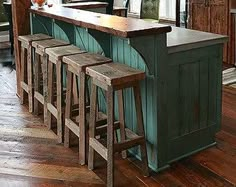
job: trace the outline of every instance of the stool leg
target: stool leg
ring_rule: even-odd
[[[143,118],[142,107],[141,98],[141,94],[139,83],[137,83],[133,88],[135,100],[136,112],[137,117],[138,133],[136,133],[140,136],[144,136],[145,137],[144,127]],[[148,161],[147,152],[146,143],[145,140],[141,146],[140,144],[141,152],[141,156],[143,164],[143,168],[142,168],[144,176],[149,176]]]
[[[95,133],[96,117],[97,101],[97,87],[96,85],[92,83],[91,86],[91,97],[90,101],[91,101],[90,111],[90,115],[89,130],[89,137],[90,139],[95,138]],[[94,168],[94,150],[90,145],[89,147],[88,164],[88,169],[93,170]]]
[[[119,114],[120,130],[121,142],[124,142],[126,138],[125,135],[125,126],[124,111],[123,93],[123,90],[119,90],[117,91],[118,101],[118,106]],[[126,151],[122,151],[122,158],[127,158],[127,154]]]
[[[27,59],[28,71],[27,69],[28,75],[28,92],[29,112],[33,112],[33,76],[32,61],[32,48],[30,45],[28,49]]]
[[[52,103],[53,99],[53,72],[54,74],[53,69],[53,63],[49,61],[48,66],[48,74],[47,72],[48,78],[48,91],[47,104],[50,103],[48,104]],[[48,111],[48,115],[47,122],[48,129],[51,129],[52,127],[52,115],[50,111]]]
[[[73,77],[74,81],[73,82],[73,99],[74,103],[72,104],[79,104],[79,100],[78,97],[79,99],[78,88],[77,81],[77,77],[74,73]]]
[[[71,116],[72,100],[73,79],[72,74],[71,72],[67,70],[67,81],[66,86],[67,84],[66,100],[65,117],[65,122],[66,124],[68,118],[69,120]],[[65,125],[64,140],[64,146],[68,148],[70,145],[70,129],[66,126],[68,125]]]
[[[114,154],[113,150],[114,144],[114,123],[114,93],[112,88],[110,87],[109,86],[107,93],[107,125],[108,123],[107,132],[107,147],[108,151],[107,158],[107,186],[109,187],[113,187],[114,185]]]
[[[43,82],[43,88],[44,104],[44,123],[47,124],[48,116],[47,104],[48,92],[48,80],[47,71],[48,73],[47,60],[48,58],[46,54],[44,54],[42,58],[42,66]]]
[[[21,82],[20,84],[22,85],[23,82],[25,82],[27,70],[26,72],[26,69],[27,64],[26,59],[27,61],[26,54],[26,49],[23,47],[21,47],[21,74],[20,76]],[[20,91],[20,100],[21,104],[24,104],[25,103],[26,95],[26,94],[24,90],[22,87],[21,85]]]
[[[80,164],[83,165],[86,163],[86,123],[85,118],[86,114],[85,111],[86,99],[85,88],[86,76],[84,72],[81,72],[80,75],[80,83],[79,90],[80,94],[79,101],[79,127],[80,131],[79,144],[79,156]]]
[[[59,62],[58,60],[56,66],[57,86],[57,130],[58,142],[61,143],[62,143],[63,139],[62,141],[62,89],[63,85],[62,80],[62,63],[59,59]]]
[[[39,73],[40,59],[40,55],[36,53],[35,54],[35,61],[34,68],[35,72],[34,79],[34,90],[35,92],[39,92],[40,81],[39,78]],[[37,116],[39,113],[39,102],[35,97],[34,99],[34,112]]]

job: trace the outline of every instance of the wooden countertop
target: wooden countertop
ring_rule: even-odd
[[[54,19],[59,20],[83,27],[93,29],[107,33],[117,36],[128,38],[147,35],[158,34],[166,33],[171,31],[171,27],[165,25],[154,23],[147,22],[143,20],[139,20],[132,18],[127,18],[103,14],[82,10],[67,8],[59,6],[54,6],[50,8],[46,7],[43,9],[37,9],[32,6],[29,10],[30,12],[36,14]]]
[[[61,6],[69,8],[82,9],[98,8],[106,8],[108,5],[108,3],[104,2],[78,2],[76,3],[72,3],[62,4]]]
[[[184,51],[191,49],[203,47],[216,44],[223,43],[227,42],[228,37],[223,35],[214,34],[205,32],[187,29],[184,28],[172,27],[172,32],[168,33],[167,36],[167,43],[168,51],[169,53],[173,53],[177,52]]]

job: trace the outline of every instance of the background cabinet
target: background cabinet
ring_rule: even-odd
[[[230,10],[232,5],[231,2],[236,0],[189,0],[189,13],[188,28],[192,29],[197,30],[230,36],[231,28]],[[225,43],[224,52],[224,57],[223,59],[224,63],[231,63],[230,41],[226,45]]]

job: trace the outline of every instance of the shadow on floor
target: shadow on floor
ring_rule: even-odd
[[[2,50],[0,47],[0,66],[7,67],[15,69],[14,57],[15,56],[11,54],[11,52],[10,48],[5,48],[5,46]],[[2,45],[0,45],[0,46],[4,46]]]

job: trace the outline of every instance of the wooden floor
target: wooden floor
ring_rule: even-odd
[[[56,138],[53,132],[47,130],[42,122],[42,118],[31,115],[27,110],[27,106],[21,106],[16,95],[15,71],[10,67],[8,62],[4,61],[6,53],[0,50],[0,187],[62,187],[66,186],[81,187],[101,187],[105,186],[105,182],[106,170],[104,161],[99,161],[96,168],[93,172],[88,170],[86,166],[80,166],[78,162],[76,150],[72,151],[56,143]],[[143,186],[158,187],[180,187],[184,186],[189,187],[203,187],[210,186],[214,187],[223,186],[236,186],[236,91],[225,87],[223,95],[223,124],[222,131],[216,135],[217,146],[210,148],[195,155],[175,163],[168,169],[158,174],[153,172],[151,177],[145,178],[141,175],[135,160],[124,160],[117,156],[115,164],[115,182],[116,186],[125,187],[139,187]]]

